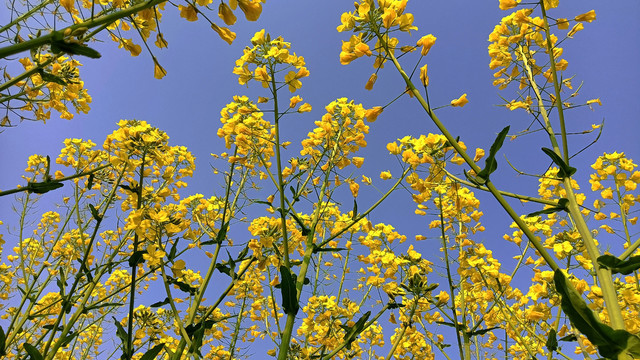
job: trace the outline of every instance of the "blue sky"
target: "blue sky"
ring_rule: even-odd
[[[231,70],[253,33],[263,28],[274,36],[282,35],[297,54],[305,57],[311,76],[304,79],[300,95],[314,106],[314,112],[286,119],[283,136],[296,144],[322,114],[324,106],[338,97],[347,97],[368,107],[386,104],[403,90],[404,84],[390,65],[381,72],[373,91],[364,91],[364,85],[372,71],[372,59],[361,58],[347,66],[340,65],[338,59],[341,44],[349,35],[335,31],[341,12],[353,10],[351,1],[308,2],[268,1],[259,22],[248,22],[241,16],[233,29],[238,36],[231,47],[221,40],[204,21],[190,23],[179,17],[176,10],[168,6],[161,27],[170,48],[153,50],[169,74],[162,80],[153,79],[153,63],[146,52],[134,59],[108,39],[93,45],[104,55],[100,60],[83,59],[82,77],[93,98],[89,115],[78,115],[72,120],[52,119],[46,123],[25,122],[1,134],[0,150],[4,176],[0,177],[0,189],[8,189],[18,184],[28,156],[35,153],[56,155],[67,137],[90,138],[99,144],[120,119],[144,119],[170,134],[172,144],[187,146],[197,157],[198,170],[190,183],[190,192],[211,193],[215,184],[221,182],[209,171],[210,153],[223,152],[223,142],[216,136],[220,110],[235,94],[264,95],[261,88],[240,86]],[[430,32],[439,39],[425,60],[429,65],[431,105],[444,105],[466,92],[470,101],[464,108],[444,108],[437,115],[470,147],[488,148],[498,131],[508,124],[514,130],[524,129],[531,120],[523,111],[509,111],[496,105],[501,103],[500,95],[511,100],[516,95],[509,89],[501,91],[491,85],[493,71],[488,68],[487,36],[506,12],[499,10],[496,1],[467,1],[462,8],[446,2],[409,1],[407,12],[413,12],[419,30],[412,33],[413,41]],[[638,143],[640,105],[635,92],[640,76],[636,62],[640,55],[640,25],[635,17],[640,12],[640,4],[635,1],[616,1],[600,7],[597,1],[563,2],[560,7],[549,12],[551,16],[570,17],[596,8],[598,19],[563,45],[569,65],[566,75],[577,74],[573,84],[585,81],[578,101],[601,97],[603,107],[573,109],[568,114],[568,130],[581,130],[606,119],[602,140],[574,160],[574,164],[591,164],[597,155],[618,150],[640,160],[640,147]],[[416,103],[405,97],[386,109],[371,129],[364,170],[375,177],[380,170],[393,169],[393,162],[385,148],[386,143],[409,134],[416,135],[436,131]],[[543,137],[533,135],[505,145],[504,151],[516,166],[534,174],[547,164],[538,148],[549,145]],[[497,181],[500,188],[535,194],[535,183],[522,178],[513,181],[515,175],[502,160],[499,167],[507,181]],[[11,220],[9,198],[0,200],[0,219]],[[576,151],[593,138],[586,136],[572,139],[571,150]],[[576,177],[584,185],[590,169],[581,167]],[[508,223],[501,213],[494,219],[503,225]],[[408,69],[416,64],[413,59],[404,63]],[[495,206],[493,200],[487,198],[484,205]],[[388,168],[379,168],[382,161]]]
[[[342,40],[348,40],[349,34],[336,32],[341,12],[353,10],[352,1],[314,1],[272,0],[267,2],[259,22],[249,23],[241,16],[233,29],[238,36],[230,47],[203,21],[188,23],[169,6],[160,26],[169,44],[169,49],[153,49],[168,74],[162,81],[153,78],[153,62],[146,52],[135,59],[109,40],[92,45],[104,55],[100,60],[83,59],[82,77],[93,99],[89,115],[78,115],[70,121],[53,118],[46,123],[25,122],[0,134],[1,190],[18,186],[28,156],[35,153],[56,157],[65,138],[89,138],[100,144],[122,118],[144,120],[169,133],[172,145],[186,145],[198,159],[195,177],[189,180],[188,193],[212,194],[223,180],[210,172],[211,154],[224,151],[223,141],[216,136],[220,111],[234,95],[267,96],[255,82],[249,89],[239,85],[231,70],[253,34],[264,27],[273,36],[283,36],[297,54],[305,57],[311,76],[304,79],[300,95],[315,108],[311,113],[288,117],[284,122],[283,137],[297,144],[313,127],[313,122],[322,116],[326,104],[339,97],[347,97],[368,107],[384,105],[404,91],[404,84],[391,65],[382,70],[373,91],[365,91],[364,85],[373,70],[373,59],[360,59],[347,66],[340,65],[338,57]],[[605,119],[604,132],[599,142],[573,160],[572,165],[579,169],[575,179],[588,191],[589,165],[604,152],[623,151],[639,163],[640,105],[637,96],[640,73],[637,62],[640,57],[640,21],[640,1],[624,0],[603,3],[595,0],[564,1],[559,8],[550,11],[550,15],[570,18],[595,8],[598,19],[563,45],[569,65],[565,75],[576,75],[574,85],[585,81],[577,101],[600,98],[604,106],[595,106],[593,111],[585,107],[569,111],[566,116],[569,131],[583,130]],[[509,111],[496,105],[502,102],[500,98],[515,99],[513,89],[500,91],[492,85],[494,71],[489,70],[488,35],[501,18],[509,13],[498,10],[498,1],[437,2],[412,0],[406,10],[414,14],[419,30],[413,33],[412,43],[430,32],[439,39],[424,61],[429,64],[431,105],[444,105],[466,92],[470,102],[463,108],[445,108],[436,112],[442,121],[472,149],[476,147],[489,148],[497,132],[509,124],[512,131],[524,129],[532,119],[523,111]],[[406,135],[418,135],[437,131],[414,100],[404,97],[387,108],[371,127],[363,171],[376,180],[381,170],[398,171],[394,160],[385,148],[386,144]],[[400,194],[372,216],[373,221],[390,223],[410,238],[424,232],[430,220],[410,216],[415,208],[407,196]],[[507,142],[502,150],[517,167],[529,173],[541,173],[549,163],[539,148],[550,144],[542,135],[531,135],[514,142]],[[479,235],[495,250],[503,245],[502,234],[511,232],[508,226],[511,222],[492,198],[479,194],[485,214],[483,221],[488,231]],[[536,179],[517,177],[499,154],[499,176],[493,178],[500,189],[533,195],[537,193]],[[0,219],[11,228],[16,216],[11,209],[11,197],[0,198]],[[570,148],[573,153],[593,139],[593,135],[572,138]],[[439,242],[419,242],[416,249],[426,254],[439,248]],[[415,59],[404,63],[408,68],[415,66]],[[290,155],[295,157],[297,148],[292,145]],[[533,210],[515,207],[522,214]]]

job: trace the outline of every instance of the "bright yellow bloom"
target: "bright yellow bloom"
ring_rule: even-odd
[[[384,180],[387,180],[392,178],[392,174],[388,171],[384,171],[380,173],[380,178]]]
[[[417,46],[422,46],[421,54],[422,56],[426,56],[430,50],[430,48],[434,45],[437,38],[431,34],[428,34],[417,41]]]
[[[188,21],[195,21],[198,19],[197,10],[191,5],[186,6],[180,5],[178,7],[180,12],[180,16],[184,18]]]
[[[456,107],[462,107],[469,102],[466,97],[467,95],[465,92],[460,98],[452,100],[451,102],[451,106]]]
[[[566,18],[558,18],[556,21],[556,22],[558,29],[563,30],[569,29],[568,28],[570,23],[569,22]]]
[[[295,96],[290,98],[290,108],[294,108],[297,104],[303,101],[303,99],[298,95]]]
[[[596,14],[594,10],[590,10],[589,12],[579,15],[574,18],[575,21],[582,22],[587,22],[589,23],[595,20],[596,18]]]
[[[384,109],[379,106],[374,107],[374,108],[366,110],[364,116],[367,120],[368,122],[372,122],[376,121],[377,117],[382,113]]]
[[[222,2],[221,2],[219,6],[218,16],[224,21],[226,25],[234,25],[237,20],[236,16],[234,15],[232,11],[226,3]]]
[[[428,86],[429,82],[429,79],[427,73],[427,64],[425,64],[420,70],[420,78],[421,82],[425,87]]]
[[[577,32],[582,30],[584,29],[584,25],[580,22],[573,26],[573,27],[569,32],[567,35],[567,37],[573,37]]]
[[[236,37],[236,33],[233,32],[229,29],[225,27],[220,27],[215,24],[212,24],[211,26],[213,30],[217,32],[220,37],[230,45],[232,44]]]
[[[373,87],[377,79],[377,74],[375,73],[371,75],[366,84],[365,87],[366,90],[372,90]]]
[[[303,104],[298,108],[298,112],[300,113],[309,112],[312,110],[312,106],[310,104],[306,103],[304,104]]]
[[[499,0],[499,8],[502,10],[506,10],[511,9],[516,7],[520,1],[521,0]]]
[[[155,58],[154,59],[154,77],[157,79],[162,79],[167,73],[165,69],[159,64]]]
[[[350,190],[354,198],[358,196],[359,188],[359,184],[353,181],[351,181],[349,185]]]

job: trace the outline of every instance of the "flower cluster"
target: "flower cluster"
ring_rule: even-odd
[[[284,83],[292,93],[299,89],[302,85],[300,79],[309,76],[309,72],[305,66],[305,61],[303,57],[290,52],[291,44],[279,37],[272,40],[270,35],[263,29],[255,34],[251,40],[253,47],[245,49],[241,58],[237,60],[233,73],[239,76],[239,82],[242,86],[251,80],[255,80],[261,82],[264,88],[270,87],[272,81],[276,81],[272,77],[275,72],[285,71],[291,68],[295,68],[295,70],[290,70],[285,74]],[[277,81],[278,87],[282,86],[283,82]],[[284,65],[283,69],[278,67]],[[272,89],[273,92],[278,89]]]
[[[226,105],[221,112],[221,119],[222,127],[218,129],[217,133],[219,137],[224,138],[226,147],[229,149],[234,145],[236,146],[234,155],[229,157],[228,161],[238,163],[249,167],[266,164],[268,166],[270,159],[274,154],[275,136],[275,129],[271,123],[263,119],[263,114],[257,106],[245,96],[234,96],[234,101]]]
[[[365,119],[370,122],[375,121],[382,108],[374,108],[366,111],[361,104],[357,104],[344,98],[339,98],[325,107],[326,111],[321,120],[315,122],[317,127],[311,132],[309,132],[306,139],[302,140],[301,156],[309,155],[312,164],[323,163],[322,167],[323,171],[336,166],[340,169],[352,164],[360,166],[363,159],[352,156],[361,148],[366,147],[365,134],[369,133],[369,126],[365,125]]]
[[[55,57],[49,54],[37,55],[33,60],[29,58],[21,58],[20,62],[25,70],[29,71],[39,67],[41,69],[25,80],[19,81],[14,85],[27,100],[20,110],[32,112],[36,120],[46,121],[50,119],[52,109],[59,113],[62,119],[71,119],[75,116],[71,111],[78,113],[88,113],[92,99],[88,94],[83,82],[79,77],[79,68],[81,64],[77,60],[64,56]]]

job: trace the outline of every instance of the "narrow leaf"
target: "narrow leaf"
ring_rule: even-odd
[[[51,43],[51,50],[54,54],[62,52],[72,55],[79,55],[88,57],[96,59],[101,57],[101,54],[97,51],[89,47],[82,44],[74,43],[67,42],[63,40],[53,40]]]
[[[280,266],[281,278],[281,283],[282,305],[284,310],[286,314],[291,314],[296,315],[299,309],[299,306],[297,298],[297,291],[296,287],[295,282],[289,270],[285,265]]]
[[[42,194],[46,193],[53,190],[63,187],[64,185],[63,183],[55,181],[47,181],[43,182],[29,182],[27,187],[27,191],[31,193]]]
[[[499,133],[494,142],[490,148],[489,154],[485,160],[485,167],[477,175],[477,180],[480,184],[484,184],[489,180],[489,176],[497,169],[497,162],[495,159],[495,157],[502,146],[510,128],[510,126],[507,126]]]
[[[558,175],[560,178],[564,178],[572,176],[577,170],[577,169],[566,164],[562,158],[551,149],[542,147],[542,151],[546,153],[559,168]]]
[[[598,264],[603,267],[611,270],[614,274],[617,273],[627,275],[640,268],[640,256],[633,256],[628,259],[624,261],[612,255],[603,255],[597,258]]]
[[[148,350],[143,355],[139,360],[152,360],[156,359],[157,355],[161,352],[164,346],[164,344],[159,344]]]
[[[31,360],[42,360],[44,359],[42,355],[39,350],[32,345],[28,343],[24,343],[23,346],[25,351],[28,353]]]
[[[548,338],[545,345],[549,352],[553,353],[554,352],[558,349],[558,345],[557,334],[555,330],[556,329],[551,329],[549,332]]]
[[[3,328],[0,325],[0,356],[5,356],[6,354],[5,348],[6,346],[6,335]]]
[[[170,301],[168,297],[166,297],[163,301],[157,302],[150,305],[150,307],[154,308],[156,307],[160,307],[164,305],[169,304]]]

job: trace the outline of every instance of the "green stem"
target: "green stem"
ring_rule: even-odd
[[[403,339],[404,335],[406,332],[407,328],[411,326],[413,317],[418,306],[419,298],[413,298],[413,305],[409,313],[408,320],[404,323],[399,335],[398,333],[392,347],[389,352],[385,358],[385,360],[390,360],[400,343]]]
[[[44,0],[39,4],[30,9],[30,10],[19,16],[12,21],[6,25],[0,28],[0,32],[3,32],[9,29],[20,22],[30,17],[35,13],[49,4],[53,2],[53,0]]]
[[[560,84],[558,79],[553,49],[551,42],[550,31],[544,1],[540,0],[539,3],[543,17],[545,34],[546,36],[546,45],[550,60],[550,64],[554,86],[555,94],[555,104],[557,108],[559,117],[559,121],[561,129],[561,133],[563,149],[563,160],[568,166],[570,160],[568,148],[567,133],[565,125],[565,121],[560,91]]]
[[[3,59],[9,56],[40,47],[51,43],[56,33],[63,33],[68,32],[73,33],[73,31],[79,28],[89,28],[89,29],[106,24],[110,24],[120,19],[131,15],[166,1],[167,0],[149,0],[149,1],[138,4],[127,9],[115,12],[111,14],[101,16],[91,20],[69,26],[58,31],[53,31],[48,34],[16,44],[0,48],[0,59]]]
[[[138,264],[134,262],[131,266],[130,300],[129,304],[126,347],[123,351],[123,356],[124,360],[131,360],[133,353],[133,315],[135,307],[135,296],[136,280]],[[144,177],[144,170],[146,158],[146,151],[143,151],[140,169],[137,192],[137,198],[136,211],[140,210],[142,206],[142,195],[144,184],[143,185]],[[133,249],[133,255],[135,255],[138,250],[138,246],[139,238],[137,232],[134,234]]]
[[[596,272],[608,312],[612,327],[615,329],[624,329],[625,327],[620,308],[617,300],[617,296],[615,288],[613,284],[611,270],[600,267],[597,261],[600,253],[578,205],[572,186],[570,177],[563,178],[563,183],[568,203],[569,213],[578,231],[581,236]],[[538,107],[554,151],[558,155],[560,155],[560,149],[554,134],[549,117],[543,102],[542,96],[533,75],[531,68],[528,63],[528,59],[521,45],[518,48],[531,88],[533,89],[538,102]],[[560,96],[558,91],[556,97]]]
[[[53,179],[49,182],[61,182],[89,175],[101,170],[107,168],[111,166],[111,164],[105,164],[94,169],[90,170],[80,173],[61,178],[57,179]],[[0,197],[16,193],[30,190],[30,186],[25,186],[27,187],[22,187],[4,191],[0,191]]]
[[[458,320],[455,302],[455,297],[453,280],[451,275],[449,259],[448,252],[448,245],[446,240],[446,236],[444,226],[443,206],[442,201],[442,197],[441,193],[438,193],[439,202],[439,206],[440,226],[442,243],[444,254],[444,258],[446,266],[447,277],[449,288],[450,293],[451,307],[456,334],[457,341],[460,355],[460,360],[464,358],[465,353],[463,350],[462,342],[460,336],[461,331]]]

